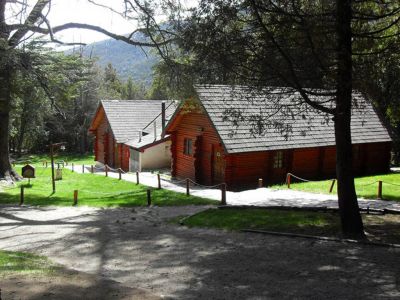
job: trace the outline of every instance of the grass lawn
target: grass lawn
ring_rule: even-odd
[[[38,256],[33,254],[21,252],[16,252],[0,250],[0,277],[2,276],[18,274],[49,274],[57,270],[59,268],[49,261],[46,257]]]
[[[253,229],[271,231],[312,235],[321,236],[329,236],[340,237],[340,222],[338,213],[324,212],[312,212],[288,210],[266,209],[210,209],[199,213],[183,220],[183,225],[191,227],[198,227],[215,228],[229,230]],[[368,215],[362,214],[366,231],[370,240],[377,241],[382,241],[392,243],[400,243],[400,215]]]
[[[78,205],[94,206],[99,207],[118,207],[147,205],[147,190],[149,187],[121,180],[90,174],[77,174],[68,169],[63,169],[63,179],[56,182],[56,193],[52,194],[51,173],[51,167],[43,168],[40,158],[32,163],[36,168],[36,178],[31,180],[31,185],[27,186],[27,181],[20,182],[17,187],[11,188],[7,188],[2,192],[0,192],[0,204],[15,204],[19,203],[20,195],[20,185],[24,185],[25,204],[30,205],[50,205],[71,206],[73,203],[73,196],[74,190],[78,190]],[[152,190],[152,204],[162,206],[218,204],[218,202],[213,200],[192,196],[162,189],[149,188]],[[22,165],[16,165],[16,170],[20,173]],[[88,158],[77,158],[77,161],[83,162]]]
[[[383,181],[382,192],[384,200],[391,200],[400,201],[400,173],[391,173],[389,174],[378,175],[372,176],[360,177],[355,179],[356,191],[358,196],[363,198],[370,199],[377,199],[378,181]],[[291,184],[291,189],[309,192],[329,194],[329,189],[332,183],[332,180],[322,180],[324,181],[301,182],[296,182]],[[271,188],[285,189],[288,187],[285,185],[275,185]],[[337,193],[337,185],[336,182],[332,193]]]
[[[79,154],[73,154],[61,152],[55,153],[54,162],[61,161],[67,161],[70,163],[91,165],[95,163],[94,155],[90,154],[85,155]],[[45,154],[25,155],[15,160],[17,164],[27,164],[27,163],[38,166],[41,166],[43,161],[50,163],[50,153]]]

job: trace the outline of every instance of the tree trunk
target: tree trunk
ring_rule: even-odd
[[[17,155],[19,158],[22,154],[22,149],[25,135],[26,127],[26,119],[25,115],[23,119],[21,119],[21,121],[20,130],[17,142],[17,150],[16,148]]]
[[[364,234],[363,225],[358,205],[354,182],[354,177],[352,167],[351,119],[352,93],[352,63],[351,20],[352,16],[351,11],[351,0],[337,0],[337,23],[338,45],[338,69],[337,88],[336,103],[335,126],[336,152],[336,170],[338,182],[338,196],[341,221],[343,234],[348,237],[359,238],[364,238]]]
[[[4,178],[10,181],[16,175],[11,166],[9,158],[9,130],[10,108],[10,72],[7,67],[3,65],[4,61],[0,61],[0,178]]]

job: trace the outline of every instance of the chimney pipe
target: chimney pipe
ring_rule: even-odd
[[[162,111],[161,115],[162,119],[162,131],[163,133],[165,128],[166,122],[166,105],[165,101],[162,101],[161,105],[162,107]]]
[[[143,141],[142,140],[142,132],[143,131],[139,130],[139,142]]]

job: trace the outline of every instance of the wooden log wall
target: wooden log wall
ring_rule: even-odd
[[[182,113],[180,121],[173,133],[172,144],[174,145],[171,147],[172,155],[173,176],[174,175],[179,178],[189,178],[199,183],[206,184],[213,184],[212,179],[212,162],[213,148],[220,148],[220,141],[216,132],[207,116],[201,113]],[[184,154],[184,148],[185,138],[192,139],[192,144],[193,150],[191,155]],[[197,173],[197,179],[196,176],[195,165],[201,167],[201,171]]]

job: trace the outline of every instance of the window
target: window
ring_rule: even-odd
[[[284,166],[284,158],[283,151],[277,151],[276,153],[275,151],[273,162],[273,168],[276,169],[282,169]]]
[[[187,155],[191,156],[193,152],[192,146],[193,142],[192,144],[192,139],[186,138],[184,140],[184,154]]]

